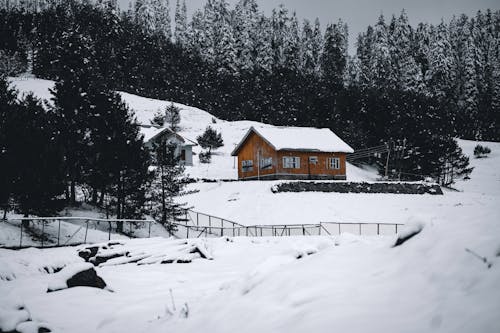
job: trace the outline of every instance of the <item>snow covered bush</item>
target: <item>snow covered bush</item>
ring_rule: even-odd
[[[474,149],[474,155],[476,158],[480,158],[487,157],[486,155],[490,154],[491,153],[491,149],[489,147],[480,145],[477,145]]]

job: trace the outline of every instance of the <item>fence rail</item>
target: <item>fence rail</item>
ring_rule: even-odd
[[[48,247],[74,245],[102,242],[112,240],[132,238],[148,238],[152,236],[152,228],[157,222],[153,220],[107,219],[84,217],[34,217],[30,218],[14,218],[0,221],[7,225],[0,246],[15,248],[32,247]],[[357,222],[322,222],[315,224],[251,225],[247,226],[225,219],[187,209],[185,221],[172,223],[175,230],[173,236],[180,238],[218,237],[235,237],[239,236],[254,237],[308,236],[339,235],[343,233],[350,233],[362,235],[388,235],[397,234],[400,223],[383,223],[373,222],[369,223]]]
[[[230,237],[243,236],[251,237],[296,236],[331,235],[339,235],[343,233],[350,233],[362,235],[388,235],[397,234],[399,226],[404,225],[399,223],[381,223],[373,222],[369,223],[355,222],[351,223],[343,222],[321,222],[318,224],[298,224],[276,225],[254,225],[250,226],[238,225],[230,227],[226,227],[205,225],[195,225],[176,223],[175,224],[177,230],[176,235],[182,238],[211,237],[222,237],[226,236]]]
[[[0,223],[5,223],[4,234],[4,246],[20,248],[32,246],[35,247],[47,247],[76,245],[88,243],[104,242],[112,239],[123,238],[142,238],[151,237],[151,228],[155,221],[151,220],[117,219],[105,219],[85,217],[30,217],[28,218],[12,218],[5,220],[0,220]]]

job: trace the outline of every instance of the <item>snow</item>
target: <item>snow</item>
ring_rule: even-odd
[[[147,142],[161,133],[165,130],[167,130],[166,128],[148,127],[141,126],[140,129],[140,133],[144,136],[143,140],[145,141],[143,142]]]
[[[23,304],[33,320],[48,323],[54,331],[67,332],[236,332],[433,332],[498,332],[500,307],[500,209],[500,143],[457,140],[475,167],[470,180],[459,180],[454,186],[457,190],[444,190],[444,195],[348,194],[336,193],[271,193],[270,188],[279,182],[224,182],[191,184],[188,188],[201,190],[181,198],[196,209],[245,224],[317,223],[321,221],[368,222],[395,222],[408,224],[408,228],[424,225],[420,233],[400,246],[392,247],[397,236],[362,236],[346,233],[335,236],[236,238],[214,238],[201,240],[214,260],[195,260],[185,263],[139,265],[135,263],[96,266],[95,270],[113,289],[113,293],[94,288],[76,287],[53,293],[45,293],[53,275],[43,267],[60,267],[81,262],[77,248],[31,249],[16,251],[0,249],[0,272],[3,277],[0,282],[2,324],[10,320],[18,321],[18,305]],[[201,110],[185,106],[181,111],[183,135],[196,137],[208,124],[222,132],[226,144],[214,157],[210,168],[195,166],[187,170],[194,175],[223,178],[234,175],[230,153],[248,129],[259,124],[251,122],[224,122]],[[177,257],[182,241],[171,239],[144,239],[137,243],[124,240],[135,253],[156,253]],[[150,117],[161,102],[125,95],[126,102],[138,108],[138,117]],[[471,153],[476,144],[488,146],[492,151],[487,158],[475,159]],[[370,171],[355,169],[354,177],[370,177]],[[490,268],[467,248],[492,264]],[[1,224],[2,232],[9,226]]]
[[[89,263],[77,263],[75,264],[69,265],[65,267],[59,272],[52,275],[48,285],[48,290],[55,291],[68,288],[67,281],[69,279],[78,273],[91,269],[93,265]]]
[[[262,125],[257,127],[253,127],[248,131],[254,131],[269,142],[273,146],[275,150],[303,150],[325,152],[336,152],[353,153],[354,151],[350,146],[343,141],[334,133],[330,129],[322,128],[324,129],[305,127],[271,127]],[[233,153],[234,155],[239,148],[238,145]],[[242,140],[240,144],[244,143]]]

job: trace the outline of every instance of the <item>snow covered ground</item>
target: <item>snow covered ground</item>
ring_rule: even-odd
[[[374,237],[345,234],[333,237],[231,238],[209,239],[203,241],[214,260],[194,260],[189,263],[139,265],[135,263],[94,267],[110,290],[79,287],[45,293],[55,277],[53,272],[62,266],[82,263],[75,247],[50,249],[0,250],[0,326],[29,317],[35,322],[42,322],[56,332],[368,332],[499,332],[500,292],[500,143],[485,143],[493,151],[487,158],[477,159],[471,157],[471,163],[475,168],[469,181],[459,181],[455,186],[459,191],[446,190],[443,196],[419,195],[313,193],[270,193],[274,182],[197,183],[189,186],[201,191],[182,198],[198,210],[246,224],[315,223],[322,221],[367,222],[403,222],[410,228],[416,224],[425,226],[420,233],[400,246],[394,248],[395,236]],[[190,171],[201,177],[231,178],[232,159],[227,155],[251,122],[226,122],[217,119],[214,127],[222,130],[226,144],[209,169],[195,165]],[[212,122],[210,114],[187,106],[182,112],[184,136],[194,137]],[[148,252],[175,249],[179,241],[157,238],[130,245]],[[123,94],[128,103],[152,114],[160,102]],[[31,88],[39,81],[38,94],[44,94],[49,83],[41,80],[15,82],[19,89],[24,83]],[[465,152],[471,156],[476,142],[458,140]],[[356,168],[352,176],[368,181],[372,174]]]

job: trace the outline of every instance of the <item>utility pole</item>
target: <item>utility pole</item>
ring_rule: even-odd
[[[388,176],[388,169],[390,154],[391,147],[390,146],[390,142],[388,145],[387,158],[386,157],[385,173],[385,177],[387,180]]]

